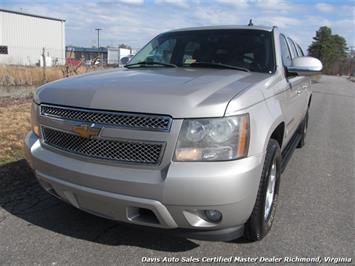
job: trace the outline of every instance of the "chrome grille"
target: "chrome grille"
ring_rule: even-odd
[[[70,120],[85,122],[102,124],[115,126],[116,127],[120,127],[136,129],[154,130],[161,131],[169,131],[171,124],[172,120],[169,116],[153,115],[140,114],[119,112],[101,111],[95,110],[66,107],[46,105],[41,105],[41,115],[63,119]]]
[[[88,157],[92,158],[117,161],[127,163],[155,164],[159,164],[163,150],[163,144],[159,143],[150,143],[101,139],[91,138],[85,138],[69,133],[42,126],[42,132],[44,143],[61,150]]]

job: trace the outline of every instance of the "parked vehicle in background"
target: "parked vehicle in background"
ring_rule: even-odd
[[[109,47],[107,48],[108,54],[108,64],[111,65],[119,66],[121,63],[122,58],[129,56],[131,53],[131,49],[125,48]]]
[[[130,54],[131,55],[126,56],[122,58],[121,57],[120,64],[120,65],[124,65],[123,66],[127,64],[131,59],[131,57],[132,59],[134,55]]]
[[[124,70],[113,70],[73,77],[41,86],[35,94],[32,109],[32,130],[26,137],[26,157],[41,184],[48,192],[80,209],[103,217],[128,223],[164,229],[189,237],[213,240],[230,240],[243,236],[252,241],[262,239],[269,231],[273,222],[278,201],[280,176],[295,148],[304,146],[308,122],[308,112],[312,97],[309,76],[321,71],[322,65],[319,60],[305,56],[299,45],[274,27],[244,26],[220,26],[181,29],[160,34],[139,51],[129,62]]]
[[[81,61],[76,59],[68,58],[66,60],[66,64],[71,65],[75,65],[76,66],[81,64]]]
[[[100,65],[100,63],[101,63],[99,59],[88,59],[90,60],[85,60],[85,65],[89,66],[94,65]]]

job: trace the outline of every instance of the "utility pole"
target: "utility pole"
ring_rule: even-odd
[[[103,29],[99,28],[94,29],[97,31],[97,46],[99,49],[100,45],[100,31]]]
[[[350,65],[349,70],[350,74],[349,72],[349,77],[352,77],[353,73],[352,71],[354,70],[352,70],[353,64],[353,56],[354,58],[353,53],[353,47],[355,46],[350,46]]]
[[[103,29],[99,28],[94,29],[97,31],[97,43],[98,53],[100,49],[100,31]],[[100,52],[99,54],[101,63],[102,66],[103,64],[103,56]]]
[[[46,69],[46,59],[45,48],[43,48],[42,51],[43,67],[43,83],[46,83],[47,82]]]

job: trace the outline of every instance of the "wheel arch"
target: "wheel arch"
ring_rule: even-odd
[[[284,138],[285,127],[285,123],[283,122],[282,122],[277,125],[277,126],[272,132],[270,138],[276,140],[279,144],[280,148],[282,147]]]
[[[284,144],[285,134],[286,128],[286,124],[283,118],[283,116],[280,116],[276,119],[275,119],[269,128],[268,133],[265,139],[264,144],[263,150],[266,151],[268,143],[269,143],[270,139],[274,139],[279,143],[281,151]]]

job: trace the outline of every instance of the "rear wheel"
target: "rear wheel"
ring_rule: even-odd
[[[305,116],[303,121],[302,122],[298,132],[301,136],[301,139],[297,146],[297,148],[301,148],[305,145],[305,141],[308,129],[308,120],[309,114],[307,109],[307,112]]]
[[[274,218],[277,205],[281,168],[281,154],[280,147],[277,141],[273,139],[271,139],[268,144],[265,160],[256,201],[251,215],[245,225],[244,238],[250,241],[256,241],[262,239],[271,229]]]

